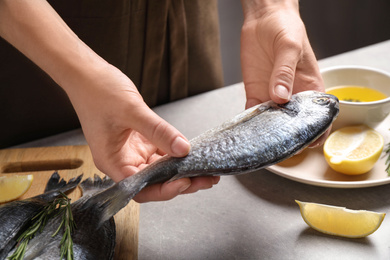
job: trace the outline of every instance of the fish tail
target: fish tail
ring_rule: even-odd
[[[80,182],[82,178],[82,174],[77,177],[73,178],[67,182],[63,179],[60,178],[60,176],[57,171],[53,173],[48,182],[45,189],[45,193],[48,192],[55,191],[66,192],[74,189]]]
[[[92,178],[88,178],[83,181],[80,185],[83,195],[84,196],[88,194],[91,194],[100,192],[114,185],[115,183],[113,180],[106,176],[104,178],[100,178],[97,174],[95,174],[93,180]]]
[[[138,173],[127,178],[105,190],[91,197],[84,203],[83,208],[85,210],[92,210],[95,212],[100,212],[100,218],[98,228],[105,222],[113,216],[120,210],[127,205],[132,198],[148,184],[144,177]]]

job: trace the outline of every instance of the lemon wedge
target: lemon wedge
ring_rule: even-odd
[[[296,200],[300,208],[301,214],[305,222],[312,228],[323,233],[350,238],[359,238],[368,236],[377,230],[380,226],[385,216],[385,213],[379,213],[371,211],[359,210],[351,210],[346,208],[314,203],[304,202]]]
[[[0,179],[0,203],[2,203],[14,200],[18,198],[24,194],[31,186],[33,179],[33,175],[11,175],[9,176],[1,176]]]
[[[384,145],[384,139],[378,132],[364,125],[357,126],[351,126],[342,128],[337,130],[330,135],[325,142],[323,149],[325,158],[330,167],[334,170],[338,172],[350,175],[356,175],[365,173],[371,170],[381,155]]]

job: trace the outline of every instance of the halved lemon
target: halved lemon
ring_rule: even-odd
[[[380,226],[385,216],[385,213],[379,213],[371,211],[359,210],[351,210],[346,208],[314,203],[304,202],[296,200],[300,208],[301,214],[305,222],[312,228],[323,233],[351,238],[359,238],[367,236],[376,231]]]
[[[1,176],[0,179],[0,203],[2,203],[14,200],[18,198],[24,194],[31,186],[33,179],[33,175],[11,175],[9,176]]]
[[[337,130],[330,135],[325,142],[323,149],[325,158],[330,167],[334,170],[338,172],[350,175],[356,175],[365,173],[371,170],[381,155],[384,145],[384,140],[380,133],[364,125],[357,126],[351,126],[342,128]]]

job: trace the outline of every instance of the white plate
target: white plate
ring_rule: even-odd
[[[291,158],[280,163],[267,168],[270,171],[276,174],[292,180],[312,185],[327,187],[342,188],[357,188],[377,186],[390,183],[390,177],[385,170],[386,168],[385,162],[387,157],[384,151],[380,158],[371,171],[362,175],[352,176],[342,174],[336,172],[330,168],[323,157],[322,146],[312,149],[306,149],[300,154],[296,155]],[[390,141],[390,116],[388,116],[382,123],[375,128],[385,139],[385,148]]]

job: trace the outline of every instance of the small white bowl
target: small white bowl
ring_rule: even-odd
[[[337,86],[346,85],[365,86],[379,91],[385,94],[387,98],[381,100],[370,102],[349,102],[340,100],[340,112],[338,117],[334,123],[332,129],[334,130],[346,126],[364,124],[374,128],[386,118],[390,111],[390,74],[380,70],[372,68],[359,66],[336,66],[321,70],[322,75],[326,89]]]

